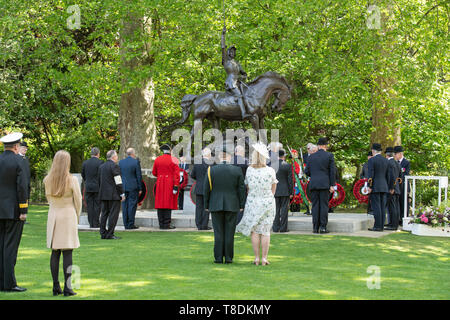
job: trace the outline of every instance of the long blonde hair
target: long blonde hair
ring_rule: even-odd
[[[266,167],[266,159],[262,154],[255,150],[252,153],[251,162],[251,166],[254,168],[259,168]]]
[[[55,155],[52,164],[51,168],[48,174],[44,179],[46,190],[46,194],[56,197],[62,197],[65,192],[70,180],[70,170],[71,158],[69,153],[64,150],[59,150]]]

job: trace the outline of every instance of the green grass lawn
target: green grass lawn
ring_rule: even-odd
[[[228,265],[213,264],[213,232],[115,232],[122,240],[101,240],[97,232],[79,232],[81,247],[74,251],[74,262],[80,269],[80,288],[75,290],[79,295],[69,298],[60,296],[55,299],[241,299],[450,299],[450,277],[449,256],[450,242],[448,238],[420,237],[405,233],[392,234],[378,239],[357,237],[322,235],[296,235],[276,234],[272,236],[269,258],[272,264],[264,267],[252,265],[253,256],[250,239],[237,233],[235,240],[235,263]],[[30,211],[20,247],[16,269],[17,283],[29,290],[24,293],[0,293],[0,300],[11,299],[52,299],[52,282],[49,266],[50,250],[46,248],[46,228],[47,206],[33,206]],[[369,289],[367,283],[369,266],[379,266],[381,274],[380,289]],[[62,272],[59,280],[63,281]]]

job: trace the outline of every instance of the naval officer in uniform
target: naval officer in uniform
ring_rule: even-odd
[[[27,290],[17,285],[14,270],[19,246],[25,221],[27,216],[28,204],[28,186],[26,172],[23,165],[25,161],[18,155],[20,139],[24,136],[20,133],[13,133],[1,138],[0,140],[4,145],[4,151],[0,156],[0,291],[22,292]]]

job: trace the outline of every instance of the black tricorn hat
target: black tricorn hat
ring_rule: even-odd
[[[394,149],[394,153],[396,153],[403,152],[404,150],[402,146],[395,146]]]
[[[378,151],[382,151],[382,149],[381,144],[377,143],[373,143],[372,148],[370,149]]]
[[[385,149],[385,153],[393,153],[394,152],[394,148],[392,147],[388,147]]]
[[[169,150],[170,151],[172,149],[170,145],[169,144],[165,144],[161,146],[160,149],[163,150]]]
[[[328,141],[327,138],[323,137],[321,138],[319,138],[317,145],[323,146],[324,145],[328,145]]]

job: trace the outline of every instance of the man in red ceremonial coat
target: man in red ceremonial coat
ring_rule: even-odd
[[[160,229],[175,229],[175,226],[171,225],[171,211],[177,208],[178,204],[177,202],[179,190],[180,176],[180,171],[177,159],[171,155],[171,147],[165,143],[161,148],[164,154],[156,158],[153,167],[152,174],[157,178],[155,194],[155,207],[157,210]]]

